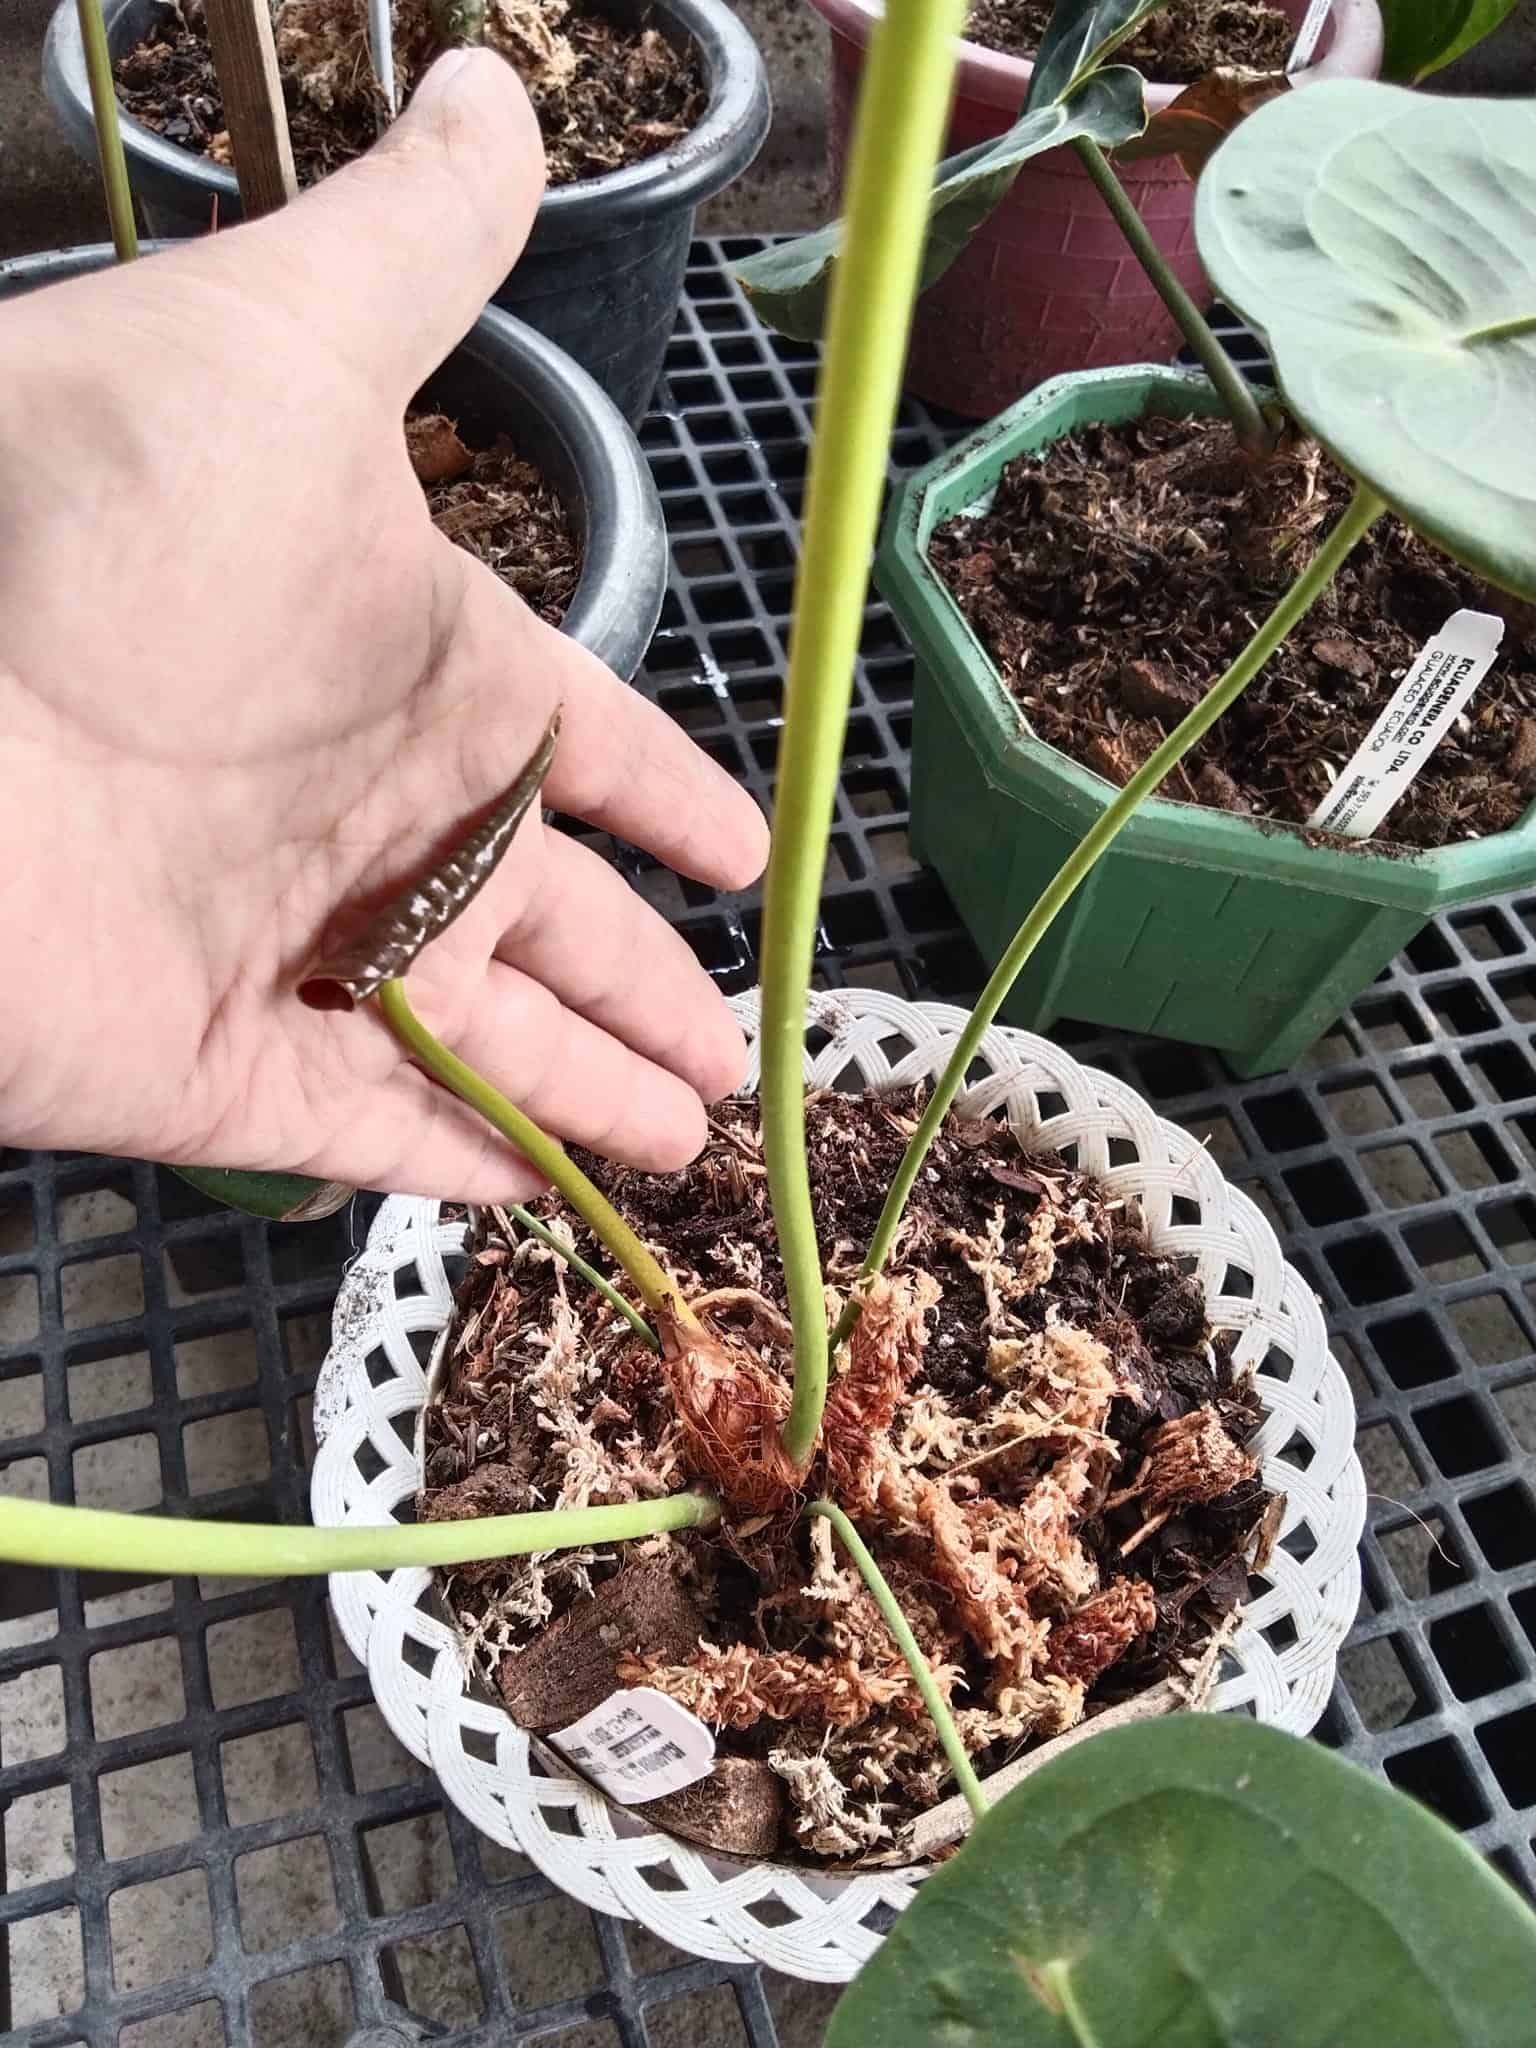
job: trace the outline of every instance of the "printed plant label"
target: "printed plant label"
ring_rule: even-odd
[[[1410,785],[1492,665],[1505,632],[1504,620],[1490,614],[1459,609],[1421,652],[1381,714],[1308,822],[1311,826],[1354,838],[1370,837]]]
[[[704,1721],[653,1687],[620,1690],[568,1728],[550,1734],[552,1744],[618,1804],[641,1803],[684,1788],[712,1773],[716,1740]]]
[[[1286,61],[1285,70],[1287,74],[1297,71],[1309,63],[1325,25],[1332,11],[1333,0],[1311,0]]]

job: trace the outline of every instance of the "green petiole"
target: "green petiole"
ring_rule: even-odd
[[[1056,1999],[1063,2019],[1071,2031],[1076,2048],[1100,2048],[1099,2037],[1092,2031],[1073,1982],[1071,1965],[1065,1958],[1055,1958],[1039,1966],[1039,1976]]]
[[[1106,806],[1042,892],[998,964],[965,1024],[894,1176],[861,1271],[866,1278],[883,1270],[917,1176],[985,1035],[1017,977],[1054,920],[1139,807],[1240,694],[1330,584],[1337,571],[1386,506],[1366,485],[1358,484],[1348,506],[1307,567],[1223,675]],[[833,1347],[843,1342],[859,1318],[860,1301],[852,1295],[833,1334]]]
[[[112,1512],[0,1498],[0,1557],[17,1564],[168,1576],[309,1576],[356,1570],[387,1571],[405,1567],[443,1567],[502,1556],[520,1556],[602,1545],[712,1523],[719,1518],[719,1503],[707,1494],[685,1492],[654,1500],[435,1523],[330,1529],[274,1524],[242,1524]]]
[[[690,1324],[696,1321],[664,1269],[590,1179],[575,1165],[563,1148],[480,1075],[443,1045],[415,1016],[399,978],[383,982],[378,993],[380,1009],[391,1030],[427,1073],[455,1094],[505,1137],[547,1178],[630,1276],[648,1307]]]
[[[518,1204],[507,1204],[508,1213],[533,1236],[552,1250],[600,1294],[626,1319],[653,1350],[661,1351],[660,1340],[635,1308],[613,1287],[611,1283],[528,1209]]]
[[[807,1505],[807,1513],[827,1519],[854,1562],[904,1658],[935,1729],[960,1790],[978,1821],[985,1816],[989,1806],[946,1702],[907,1621],[873,1557],[844,1510],[824,1498]]]
[[[798,1467],[807,1462],[818,1437],[827,1388],[828,1350],[823,1283],[810,1193],[804,1129],[804,1030],[821,887],[871,558],[932,185],[945,127],[964,0],[889,0],[865,61],[850,163],[845,251],[833,289],[809,475],[764,915],[761,1095],[765,1157],[795,1342],[792,1407],[783,1432],[784,1447]]]
[[[88,78],[100,169],[117,261],[126,263],[139,255],[132,194],[125,161],[110,50],[100,0],[75,0]]]
[[[1091,138],[1080,137],[1071,144],[1143,270],[1221,398],[1240,446],[1254,458],[1263,459],[1272,452],[1275,436],[1248,382],[1220,344],[1216,336],[1151,235],[1104,152]]]

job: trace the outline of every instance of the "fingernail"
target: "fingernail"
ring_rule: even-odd
[[[452,89],[476,53],[472,48],[457,48],[447,52],[432,65],[417,87],[412,97],[412,105],[430,107],[439,103]]]

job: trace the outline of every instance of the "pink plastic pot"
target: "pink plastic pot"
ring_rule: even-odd
[[[1043,379],[1065,371],[1170,358],[1178,332],[1072,152],[1064,147],[1025,165],[1012,189],[943,278],[919,299],[905,379],[908,392],[970,418],[990,418]],[[947,155],[1005,132],[1022,108],[1032,74],[1032,63],[962,42]],[[1184,283],[1202,302],[1207,290],[1193,239],[1193,188],[1173,157],[1127,163],[1119,171],[1145,221]],[[809,0],[832,29],[831,151],[835,178],[840,185],[865,44],[881,8],[871,0]],[[1295,80],[1299,86],[1325,77],[1375,77],[1382,50],[1382,25],[1376,0],[1336,0],[1314,63]],[[1170,103],[1182,88],[1149,82],[1148,99],[1154,112]],[[1279,0],[1299,24],[1307,0]]]

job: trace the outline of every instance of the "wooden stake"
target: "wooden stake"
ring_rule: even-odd
[[[205,11],[214,64],[223,99],[245,218],[251,219],[275,209],[296,196],[297,187],[268,0],[205,0]]]

